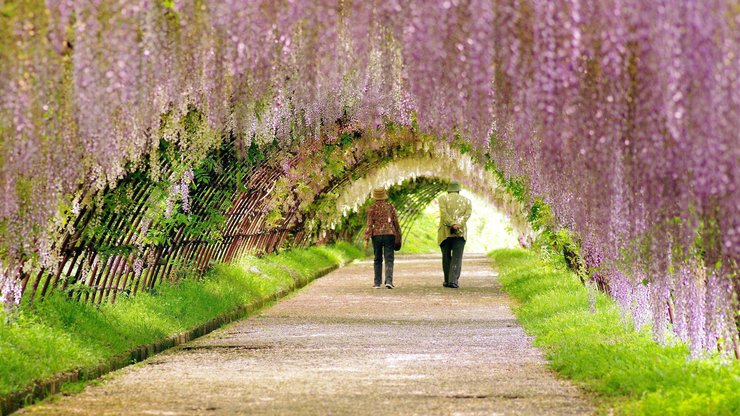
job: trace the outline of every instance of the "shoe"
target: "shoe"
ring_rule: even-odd
[[[448,287],[457,289],[458,288],[459,288],[458,284],[450,284]]]
[[[382,287],[379,285],[375,285],[374,284],[373,289],[379,289]]]
[[[443,283],[443,287],[447,287],[447,288],[451,287],[450,284],[446,283]]]
[[[391,283],[387,283],[386,282],[385,287],[389,289],[393,289],[394,287],[395,286]]]

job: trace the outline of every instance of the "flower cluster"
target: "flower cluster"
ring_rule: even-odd
[[[11,308],[20,304],[22,293],[22,286],[15,276],[14,276],[0,264],[0,302],[7,311]]]

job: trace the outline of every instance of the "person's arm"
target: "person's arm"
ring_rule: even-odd
[[[400,233],[401,228],[399,223],[397,213],[395,208],[392,204],[391,206],[392,212],[392,219],[395,229]]]
[[[465,210],[463,214],[463,223],[467,223],[467,222],[470,217],[472,213],[472,205],[469,199],[465,199]]]
[[[455,223],[455,219],[451,215],[450,211],[448,207],[448,203],[447,198],[441,197],[439,200],[440,218],[441,222],[444,226],[451,227]]]
[[[365,247],[368,247],[367,246],[372,234],[372,229],[373,223],[372,219],[373,215],[373,206],[368,207],[367,217],[365,235]]]

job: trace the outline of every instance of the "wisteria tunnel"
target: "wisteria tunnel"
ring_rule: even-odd
[[[427,207],[455,180],[506,215],[521,245],[559,254],[584,285],[607,294],[635,322],[647,324],[656,343],[682,342],[696,358],[710,353],[740,359],[740,279],[736,265],[740,256],[740,7],[736,1],[542,0],[221,0],[0,0],[0,300],[8,323],[22,310],[32,311],[53,293],[64,293],[71,301],[99,305],[135,296],[249,255],[259,256],[343,241],[361,245],[366,207],[373,188],[388,188],[405,235]]]
[[[276,150],[262,155],[254,146],[245,159],[236,158],[230,143],[208,155],[207,159],[173,184],[166,182],[166,188],[140,171],[127,175],[111,189],[104,189],[86,209],[74,210],[67,220],[72,226],[66,229],[55,250],[61,253],[57,263],[23,275],[20,289],[31,303],[55,287],[68,292],[75,298],[90,302],[115,301],[117,293],[135,294],[139,290],[153,289],[158,281],[176,279],[182,270],[204,271],[215,262],[228,262],[245,254],[269,253],[285,247],[300,247],[342,239],[357,239],[365,223],[352,220],[369,196],[368,189],[397,184],[398,192],[394,195],[402,228],[407,231],[424,208],[443,191],[447,180],[460,180],[501,208],[519,207],[513,199],[492,187],[485,173],[468,158],[448,148],[424,150],[422,141],[390,142],[367,157],[357,154],[352,142],[362,140],[362,133],[356,131],[342,134],[343,143],[292,153]],[[158,221],[152,219],[151,207],[158,203],[164,211]],[[294,175],[300,169],[307,173],[297,189]],[[334,172],[315,168],[325,164],[334,164]],[[176,202],[183,213],[173,213]],[[173,174],[168,167],[164,167],[167,176]],[[335,154],[344,151],[345,160]]]

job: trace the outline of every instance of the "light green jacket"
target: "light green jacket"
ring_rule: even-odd
[[[472,211],[471,203],[469,199],[453,192],[443,195],[438,199],[440,214],[440,222],[438,230],[438,244],[440,244],[447,238],[452,236],[450,228],[453,224],[457,224],[461,226],[461,236],[467,240],[467,223]]]

